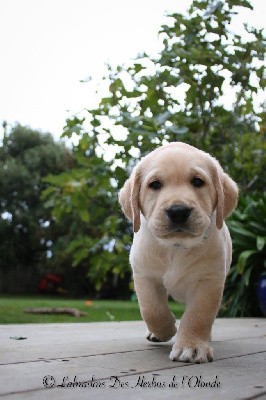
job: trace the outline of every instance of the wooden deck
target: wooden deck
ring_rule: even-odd
[[[173,363],[169,359],[171,342],[164,344],[150,343],[144,339],[145,328],[143,322],[52,324],[0,325],[0,396],[4,399],[38,399],[63,400],[74,399],[172,399],[176,398],[189,399],[266,399],[266,319],[217,319],[213,331],[213,346],[215,354],[214,362],[206,364]]]

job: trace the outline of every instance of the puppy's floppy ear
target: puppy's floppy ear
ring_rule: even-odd
[[[230,216],[230,215],[237,205],[238,199],[238,188],[236,183],[230,178],[228,174],[224,173],[223,172],[223,177],[222,182],[224,194],[224,219],[225,219]]]
[[[133,229],[135,233],[139,231],[140,225],[140,217],[139,196],[141,180],[139,168],[135,168],[132,173],[129,179],[125,183],[123,187],[119,193],[119,202],[121,206],[123,212],[128,219],[132,220],[133,224]]]
[[[216,191],[217,196],[216,213],[216,225],[218,229],[221,229],[223,225],[224,204],[224,195],[223,188],[220,176],[222,174],[218,172],[218,168],[215,168],[214,177],[214,184]]]
[[[217,165],[214,176],[214,183],[216,190],[217,195],[216,218],[216,225],[218,229],[221,229],[223,225],[223,221],[228,217],[237,205],[238,197],[238,188],[236,184],[222,169],[220,165]]]

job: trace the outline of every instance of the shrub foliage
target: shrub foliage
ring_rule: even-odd
[[[63,136],[70,138],[78,134],[79,142],[73,149],[77,167],[63,174],[50,176],[45,180],[51,186],[42,194],[47,207],[51,207],[54,215],[59,221],[67,215],[76,215],[69,227],[66,251],[71,255],[74,266],[87,264],[90,277],[99,288],[111,273],[123,275],[129,270],[127,259],[132,230],[120,213],[117,202],[117,194],[138,159],[161,144],[171,141],[184,141],[209,152],[219,159],[224,168],[239,184],[244,204],[248,202],[247,193],[263,190],[264,155],[265,114],[260,107],[255,108],[254,103],[257,94],[262,92],[265,85],[263,74],[263,61],[265,50],[265,43],[262,30],[244,25],[245,35],[232,31],[232,20],[242,7],[253,9],[247,0],[214,1],[210,0],[194,0],[186,15],[175,13],[168,16],[168,23],[161,27],[160,34],[162,49],[154,58],[144,53],[126,66],[109,67],[103,83],[108,86],[108,93],[101,100],[97,108],[67,120]],[[242,220],[245,210],[241,208],[231,220],[230,225],[235,246],[234,265],[229,281],[230,286],[235,278],[245,286],[248,281],[245,272],[256,255],[246,251],[253,251],[254,247],[239,247],[239,239],[236,227],[249,221],[250,213]],[[239,300],[225,299],[230,313],[236,315],[243,312],[242,306],[235,306],[244,299],[239,294]],[[252,225],[246,229],[254,234]],[[238,290],[234,285],[232,297]],[[263,239],[256,239],[261,247]]]

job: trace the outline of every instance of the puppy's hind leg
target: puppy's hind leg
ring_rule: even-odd
[[[171,312],[168,305],[168,297],[162,282],[157,279],[149,277],[144,277],[135,273],[134,280],[135,288],[139,304],[142,317],[146,324],[148,329],[146,336],[147,339],[154,342],[167,341],[171,339],[176,334],[176,328],[175,324],[176,320],[174,316]]]

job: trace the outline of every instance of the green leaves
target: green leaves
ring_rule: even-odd
[[[69,233],[64,239],[69,247],[69,252],[75,265],[87,266],[89,276],[98,288],[111,273],[122,274],[128,270],[127,254],[130,241],[131,227],[121,216],[117,201],[117,194],[139,157],[146,154],[162,143],[180,140],[205,150],[215,156],[238,183],[243,194],[262,190],[264,184],[262,178],[265,167],[263,160],[265,115],[254,108],[253,94],[264,88],[263,67],[257,60],[262,60],[266,50],[262,30],[245,27],[250,33],[248,41],[233,32],[230,27],[234,14],[242,7],[252,8],[247,0],[229,0],[225,1],[193,0],[188,12],[184,15],[177,13],[169,14],[168,23],[162,26],[160,32],[162,51],[153,57],[143,53],[127,65],[108,68],[104,83],[110,91],[101,99],[98,109],[88,110],[87,116],[80,118],[76,116],[67,120],[63,135],[70,138],[76,133],[79,137],[79,144],[73,148],[75,162],[70,172],[46,179],[52,187],[44,193],[45,204],[53,209],[53,215],[60,220],[68,219]],[[230,275],[235,297],[229,301],[229,308],[236,306],[237,314],[242,310],[240,302],[244,295],[248,282],[253,282],[253,266],[259,254],[264,251],[265,228],[261,224],[261,220],[254,217],[259,203],[257,197],[249,204],[241,205],[239,210],[229,222],[234,244],[234,266]],[[124,128],[121,135],[117,130],[118,126]],[[77,243],[76,238],[84,238]]]
[[[256,250],[246,250],[241,253],[240,254],[238,258],[237,267],[237,271],[241,274],[243,274],[247,261],[251,255],[255,254],[256,252]]]
[[[232,266],[226,284],[224,299],[227,309],[224,311],[225,315],[234,316],[245,316],[258,315],[258,311],[256,303],[256,286],[258,277],[266,268],[265,262],[266,254],[265,246],[266,234],[266,228],[264,223],[266,212],[266,194],[258,194],[252,196],[250,195],[240,198],[238,209],[233,214],[228,223],[233,241],[233,259]]]
[[[73,260],[72,264],[74,268],[75,267],[78,266],[81,262],[82,261],[88,257],[90,247],[91,247],[92,243],[91,239],[85,236],[81,236],[71,241],[69,245],[67,246],[66,251],[68,253],[73,255]]]
[[[49,263],[47,252],[50,252],[51,246],[57,238],[58,230],[52,230],[53,218],[50,212],[43,204],[40,198],[41,192],[46,189],[49,196],[54,192],[54,188],[48,187],[48,183],[43,181],[43,177],[50,173],[59,173],[70,168],[72,157],[70,153],[62,144],[55,143],[51,135],[41,133],[16,124],[5,139],[0,149],[0,194],[1,198],[0,211],[0,251],[2,255],[0,261],[0,270],[9,271],[10,276],[17,277],[13,282],[6,280],[5,285],[5,291],[15,292],[18,290],[36,292],[36,279]],[[50,207],[56,205],[51,197]],[[27,276],[35,276],[30,281]],[[17,284],[20,280],[19,289]],[[3,215],[7,216],[6,220]]]
[[[248,8],[252,10],[253,10],[253,8],[249,1],[247,0],[227,0],[228,4],[231,6],[239,6]]]
[[[265,245],[265,242],[266,238],[265,237],[257,236],[257,249],[258,251],[262,251]]]
[[[84,131],[83,127],[79,126],[81,134],[78,145],[74,147],[73,153],[75,162],[75,167],[66,172],[56,175],[50,175],[45,178],[45,182],[51,185],[43,192],[42,196],[45,206],[50,209],[57,223],[65,224],[66,228],[62,235],[64,246],[63,251],[61,242],[54,246],[55,253],[64,251],[71,259],[73,267],[87,267],[87,274],[91,282],[98,290],[113,270],[122,276],[128,269],[128,255],[126,248],[130,240],[124,233],[126,222],[119,214],[117,196],[117,183],[123,184],[127,175],[125,170],[118,166],[114,168],[111,162],[105,160],[105,154],[103,150],[102,136],[97,131],[101,124],[94,121],[102,121],[100,116],[94,110],[91,127],[91,132]],[[73,120],[68,120],[65,128],[65,132],[75,132],[74,120],[79,125],[81,120],[73,118]],[[118,171],[114,176],[113,169]]]

